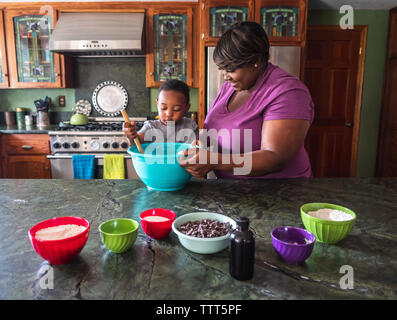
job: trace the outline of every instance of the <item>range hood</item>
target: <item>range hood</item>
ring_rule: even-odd
[[[91,57],[96,56],[100,57],[137,56],[143,56],[142,39],[144,19],[144,12],[127,13],[121,12],[108,12],[104,13],[92,12],[68,12],[61,14],[59,19],[52,34],[49,45],[50,51],[74,56],[85,57]]]

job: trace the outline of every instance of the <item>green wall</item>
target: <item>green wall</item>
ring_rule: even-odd
[[[49,111],[71,111],[75,103],[75,89],[0,89],[0,112],[15,110],[17,107],[25,108],[31,111],[36,111],[36,108],[34,104],[34,100],[43,99],[47,96],[51,98],[52,105]],[[65,96],[66,102],[66,107],[59,107],[58,102],[58,96]]]
[[[354,25],[367,25],[368,29],[366,53],[363,87],[358,151],[357,168],[357,177],[372,177],[375,173],[380,115],[383,84],[383,76],[386,56],[389,10],[354,10]],[[308,16],[308,25],[339,25],[339,21],[342,16],[339,11],[323,10],[310,10]]]

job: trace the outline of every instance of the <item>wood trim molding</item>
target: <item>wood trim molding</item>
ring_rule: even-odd
[[[390,109],[391,103],[389,103],[390,99],[391,91],[395,85],[392,86],[389,79],[391,67],[397,64],[397,56],[393,54],[392,41],[396,39],[395,31],[394,31],[397,25],[397,7],[390,10],[389,15],[388,37],[387,44],[386,58],[384,70],[383,83],[382,95],[379,126],[378,141],[375,175],[375,176],[380,177],[385,176],[385,170],[387,172],[385,154],[386,145],[385,145],[388,133],[388,121],[391,114]]]
[[[360,53],[358,70],[357,77],[356,97],[356,101],[353,124],[354,123],[353,131],[352,144],[352,151],[350,169],[350,177],[356,177],[357,162],[358,150],[359,139],[360,123],[361,115],[362,99],[362,95],[364,76],[365,66],[366,48],[367,40],[368,26],[359,25],[355,25],[354,28],[360,30]]]

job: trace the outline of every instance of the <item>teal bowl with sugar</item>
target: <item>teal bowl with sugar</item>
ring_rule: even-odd
[[[302,205],[300,209],[302,222],[307,230],[314,234],[318,242],[330,244],[334,244],[340,241],[346,237],[350,232],[354,225],[356,220],[356,214],[351,210],[342,206],[328,203],[309,203]],[[334,221],[322,219],[313,216],[308,214],[308,212],[315,211],[320,209],[329,209],[338,210],[346,213],[352,216],[352,219],[343,221]]]
[[[122,253],[128,250],[135,242],[137,238],[138,233],[139,223],[133,219],[123,218],[115,218],[102,223],[99,227],[100,234],[101,240],[108,250],[117,253]]]

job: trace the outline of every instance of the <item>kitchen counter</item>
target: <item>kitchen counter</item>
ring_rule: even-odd
[[[0,180],[0,299],[249,299],[397,299],[397,178],[340,179],[309,179],[256,181],[208,180],[191,180],[183,190],[172,192],[149,191],[140,180]],[[116,217],[128,217],[139,221],[139,213],[155,206],[174,210],[178,216],[186,213],[200,211],[215,211],[235,218],[240,215],[249,217],[256,240],[255,268],[254,277],[248,281],[237,281],[228,274],[228,249],[213,255],[195,254],[182,247],[173,231],[165,240],[151,240],[140,227],[137,241],[130,250],[122,254],[111,253],[101,244],[98,227],[101,222]],[[298,265],[286,265],[273,249],[269,232],[274,227],[285,225],[303,227],[298,207],[307,202],[327,202],[344,205],[357,213],[357,220],[355,226],[347,237],[335,245],[316,243],[312,255],[305,263]],[[51,266],[34,252],[28,238],[28,230],[36,223],[54,217],[68,215],[81,216],[91,221],[91,231],[86,245],[77,258],[67,265]],[[354,289],[341,289],[340,281],[344,274],[339,271],[343,265],[350,265],[354,271]],[[46,276],[50,267],[53,272],[53,289],[43,289],[41,284]]]
[[[24,127],[19,128],[15,125],[16,126],[10,126],[0,125],[0,133],[5,134],[45,134],[52,130],[53,130],[59,126],[57,125],[50,125],[49,127],[43,128],[38,128],[38,127],[34,125],[34,126],[28,128]]]

